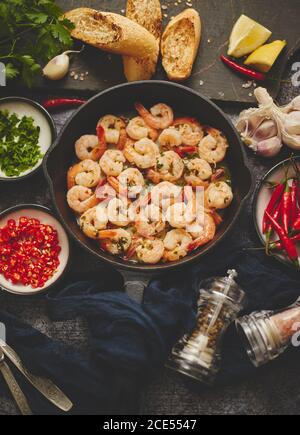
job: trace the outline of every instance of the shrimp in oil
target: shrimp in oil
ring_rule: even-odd
[[[135,107],[140,116],[143,118],[147,125],[157,130],[164,130],[172,125],[174,119],[174,115],[173,111],[170,107],[165,104],[160,103],[152,107],[149,112],[141,103],[135,103]]]
[[[231,187],[225,182],[220,181],[216,183],[212,183],[205,192],[205,198],[206,204],[208,208],[221,209],[225,209],[230,206],[233,200],[233,193]]]
[[[93,191],[89,188],[81,186],[74,186],[68,191],[67,196],[67,200],[69,207],[77,213],[81,214],[85,212],[89,209],[97,205],[99,201]]]
[[[203,138],[200,143],[198,149],[200,158],[204,159],[209,163],[214,165],[224,160],[229,145],[227,140],[223,134],[220,131],[213,128],[207,128],[208,135]]]
[[[132,139],[136,141],[146,138],[148,138],[154,141],[156,141],[158,137],[158,131],[148,126],[142,117],[136,117],[129,121],[129,122],[126,129],[127,135]]]
[[[181,229],[175,229],[168,232],[164,240],[164,246],[165,250],[163,256],[164,260],[172,262],[177,261],[186,256],[187,256],[188,252],[189,246],[192,242],[192,237],[185,230]]]
[[[127,252],[130,247],[132,240],[131,234],[127,231],[123,229],[113,229],[111,230],[104,230],[99,232],[98,237],[100,241],[100,247],[104,250],[114,255],[123,255]]]
[[[101,169],[98,163],[97,163],[92,160],[84,160],[70,168],[67,175],[67,180],[68,190],[77,185],[78,185],[90,188],[97,186],[101,178]]]
[[[105,230],[108,223],[107,208],[100,205],[97,206],[92,208],[88,210],[83,214],[81,216],[79,221],[80,227],[86,236],[93,239],[97,239],[99,235],[99,230]]]
[[[102,170],[107,176],[111,176],[116,177],[120,175],[122,173],[126,160],[123,154],[120,150],[107,150],[102,157],[100,161],[100,166]]]

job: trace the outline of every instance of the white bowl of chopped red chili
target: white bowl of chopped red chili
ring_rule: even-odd
[[[61,278],[66,270],[70,254],[70,250],[68,236],[60,223],[48,208],[37,205],[20,205],[11,208],[0,213],[0,288],[11,293],[19,295],[33,295],[47,291]]]

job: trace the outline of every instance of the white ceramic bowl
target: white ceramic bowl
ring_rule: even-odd
[[[263,217],[272,195],[273,190],[268,187],[268,182],[273,182],[278,183],[285,178],[286,168],[290,161],[290,158],[280,163],[274,167],[266,174],[258,188],[255,195],[254,204],[254,221],[258,235],[264,246],[266,245],[266,238],[263,232],[262,227]],[[274,257],[282,262],[291,266],[292,265],[288,258],[285,254],[281,253],[274,253]],[[295,175],[295,171],[291,165],[288,176],[291,177]],[[295,157],[295,161],[300,171],[300,157]],[[298,243],[297,246],[299,257],[300,262],[300,243]],[[278,236],[274,234],[272,241],[278,240]]]
[[[46,109],[45,109],[38,103],[29,99],[20,97],[5,97],[0,99],[0,110],[7,110],[11,113],[15,113],[20,117],[25,116],[30,116],[35,120],[35,125],[39,126],[41,130],[39,140],[39,146],[44,157],[52,145],[57,135],[55,125],[52,118]],[[32,175],[39,170],[43,161],[42,157],[35,166],[19,175],[14,177],[8,177],[0,168],[0,181],[19,181]]]
[[[4,211],[0,214],[0,228],[4,227],[9,219],[13,219],[17,221],[20,217],[36,218],[43,224],[49,224],[58,231],[59,243],[62,249],[59,255],[60,264],[58,269],[50,280],[46,283],[44,287],[35,289],[31,288],[30,286],[16,285],[5,279],[3,275],[0,274],[0,288],[14,294],[21,295],[33,295],[47,291],[62,277],[67,267],[70,255],[70,249],[68,237],[64,229],[58,220],[54,217],[49,209],[38,205],[20,205]]]

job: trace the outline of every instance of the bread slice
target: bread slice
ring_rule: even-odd
[[[127,2],[126,17],[139,24],[149,31],[156,39],[159,45],[162,32],[162,14],[160,0],[128,0]],[[156,68],[159,54],[158,52],[156,57],[146,57],[142,59],[134,57],[123,56],[124,73],[128,81],[148,80],[154,75]]]
[[[195,59],[199,48],[201,37],[201,22],[200,17],[197,11],[193,9],[187,9],[170,21],[162,37],[161,45],[161,49],[163,66],[170,80],[177,81],[183,81],[190,77]]]
[[[147,30],[138,24],[121,15],[108,12],[102,12],[89,8],[78,8],[65,13],[65,17],[75,24],[75,28],[72,32],[73,37],[97,48],[110,52],[123,55],[134,56],[141,58],[149,57],[150,59],[157,57],[159,50],[159,45],[155,37]]]

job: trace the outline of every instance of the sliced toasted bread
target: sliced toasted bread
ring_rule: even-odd
[[[77,39],[103,50],[114,53],[142,58],[148,57],[155,58],[159,50],[159,45],[155,37],[143,27],[123,16],[114,13],[97,11],[89,8],[79,8],[68,12],[64,15],[75,24],[75,28],[72,32],[72,36]]]
[[[193,9],[187,9],[170,21],[162,37],[161,45],[161,49],[163,66],[170,80],[179,81],[183,81],[190,77],[195,59],[199,48],[201,37],[201,22],[200,17],[197,11]]]
[[[160,40],[162,31],[162,14],[160,0],[128,0],[126,14],[127,18],[139,24],[149,31],[156,39],[160,44]],[[128,81],[145,80],[150,79],[155,73],[159,52],[156,57],[146,57],[143,59],[125,56],[123,57],[124,73]]]

